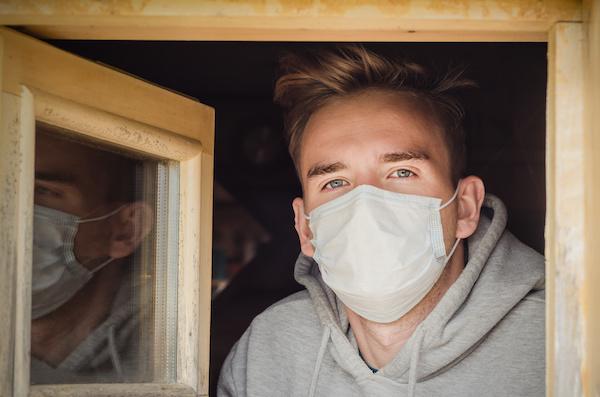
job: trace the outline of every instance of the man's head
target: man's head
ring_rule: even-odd
[[[413,63],[385,58],[362,47],[362,46],[339,46],[333,51],[315,51],[306,56],[288,54],[281,59],[281,67],[283,75],[277,82],[274,96],[275,102],[281,105],[284,110],[285,129],[291,155],[299,174],[301,166],[300,160],[305,129],[310,117],[320,109],[339,100],[361,96],[368,92],[380,92],[395,93],[427,108],[427,114],[439,127],[450,156],[451,179],[455,185],[464,174],[466,162],[465,133],[463,126],[463,108],[454,95],[460,90],[475,85],[472,81],[462,78],[460,70],[455,69],[441,75],[430,74],[425,68]]]
[[[131,262],[131,257],[152,227],[152,211],[144,201],[136,201],[135,186],[135,174],[136,162],[126,157],[95,147],[57,131],[56,127],[38,123],[36,127],[32,275],[32,300],[31,355],[56,367],[109,315],[114,299]]]
[[[34,194],[34,204],[71,214],[83,219],[102,217],[121,207],[121,210],[107,218],[92,222],[80,224],[74,241],[73,249],[76,259],[85,267],[91,270],[108,258],[119,259],[130,255],[139,245],[151,227],[150,210],[146,203],[135,201],[134,186],[134,162],[126,157],[88,146],[74,140],[58,135],[40,123],[36,132],[35,183]]]
[[[462,107],[451,94],[454,90],[473,84],[453,72],[439,79],[431,77],[419,66],[398,61],[391,61],[373,54],[360,47],[343,47],[331,53],[320,52],[310,58],[288,57],[284,59],[284,69],[289,73],[281,77],[276,86],[275,98],[286,110],[285,119],[290,148],[303,188],[303,198],[294,199],[295,225],[303,254],[315,256],[312,225],[305,217],[316,208],[345,195],[363,184],[394,193],[438,199],[449,204],[439,211],[446,254],[450,256],[444,271],[419,305],[434,305],[460,274],[464,265],[462,245],[455,246],[457,240],[469,237],[476,229],[485,192],[482,181],[476,176],[463,177],[465,158],[464,132],[462,126]],[[355,253],[368,258],[372,249],[386,251],[387,247],[373,247],[375,241],[388,241],[387,237],[361,234],[363,223],[351,221],[344,231],[349,240],[335,240],[335,251],[348,247],[365,247],[366,255]],[[353,263],[347,257],[347,270],[365,268],[376,272],[378,263]],[[429,238],[425,236],[416,243],[427,253],[433,250],[427,247]],[[397,218],[395,224],[411,224],[416,218]],[[390,266],[406,267],[400,252],[398,262]],[[405,241],[408,235],[397,235],[398,243]],[[382,226],[379,232],[385,234],[388,227]],[[352,211],[345,216],[355,216]]]

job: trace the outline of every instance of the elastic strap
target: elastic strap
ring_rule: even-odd
[[[307,216],[304,211],[304,207],[303,206],[302,213],[305,219],[309,220],[311,219],[310,216]]]
[[[124,204],[122,205],[113,211],[105,215],[99,217],[81,220],[81,219],[76,222],[80,223],[84,223],[96,221],[104,219],[109,217],[117,213],[127,206],[127,204]]]
[[[462,238],[457,238],[457,239],[451,251],[447,257],[444,263],[444,265],[449,261],[457,247],[461,239]]]
[[[93,270],[91,270],[92,273],[96,273],[97,272],[104,267],[116,259],[111,257],[110,258],[106,260],[106,261],[102,263]]]
[[[458,181],[457,187],[454,193],[454,194],[451,199],[441,206],[440,205],[439,210],[441,210],[450,204],[457,196],[459,189],[461,180]]]

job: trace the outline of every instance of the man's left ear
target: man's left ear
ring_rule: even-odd
[[[153,211],[147,203],[139,201],[128,204],[120,211],[112,217],[113,222],[111,224],[112,229],[108,255],[113,258],[122,258],[131,254],[138,248],[153,226]]]
[[[472,235],[476,229],[479,221],[480,211],[485,195],[485,188],[482,180],[476,176],[469,176],[461,180],[457,197],[458,211],[458,215],[456,233],[456,237],[464,239]]]

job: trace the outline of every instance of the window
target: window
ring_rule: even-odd
[[[2,241],[3,301],[0,317],[8,319],[0,327],[2,357],[15,357],[2,362],[2,395],[38,395],[59,390],[77,395],[79,389],[98,394],[138,395],[147,393],[193,395],[203,388],[208,369],[208,323],[211,291],[210,272],[211,246],[213,111],[200,103],[63,52],[25,36],[4,29],[2,33],[5,55],[2,101],[2,163],[0,169],[3,180],[2,225],[6,232]],[[68,329],[63,336],[48,338],[58,326]],[[49,383],[75,383],[67,388]]]
[[[598,312],[584,303],[597,301],[598,292],[590,287],[599,279],[593,259],[597,257],[598,213],[592,208],[598,197],[597,173],[600,165],[595,154],[598,144],[592,132],[598,118],[598,36],[599,7],[596,1],[565,0],[533,3],[494,1],[470,4],[465,3],[429,7],[420,2],[382,5],[368,0],[333,8],[328,2],[310,4],[292,1],[282,6],[276,3],[261,7],[236,7],[231,4],[191,5],[186,2],[173,2],[167,13],[161,2],[149,1],[139,8],[117,5],[101,8],[87,3],[76,7],[56,7],[46,0],[24,5],[8,4],[3,6],[0,18],[3,24],[25,26],[29,33],[43,37],[75,39],[166,40],[266,40],[445,41],[549,41],[547,156],[547,178],[548,182],[546,248],[555,252],[548,256],[548,275],[548,395],[576,394],[570,387],[576,383],[590,393],[598,388],[598,369],[599,356],[594,337],[598,332]],[[29,136],[18,137],[11,117],[3,116],[0,173],[3,184],[1,212],[3,231],[0,247],[2,254],[0,288],[5,306],[0,313],[0,357],[12,357],[17,352],[14,362],[7,359],[0,363],[0,394],[12,395],[13,390],[25,390],[21,376],[24,346],[21,312],[14,292],[22,289],[23,274],[16,275],[27,245],[27,213],[17,201],[27,199],[28,189],[16,183],[30,170],[18,167],[19,157],[28,154]],[[4,77],[3,92],[19,96],[21,80]],[[4,113],[18,114],[18,106],[7,100],[5,93],[2,104]],[[18,76],[21,65],[18,60],[11,69],[3,72],[4,76]],[[206,139],[200,139],[204,145],[203,154],[212,155]],[[564,347],[559,360],[553,361],[557,346]],[[201,195],[205,202],[209,197],[203,182]],[[211,172],[203,165],[202,171],[206,177]],[[17,319],[15,327],[4,319]],[[555,329],[554,319],[564,327]],[[204,379],[200,368],[197,379]]]

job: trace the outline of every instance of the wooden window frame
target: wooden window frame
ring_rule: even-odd
[[[546,248],[547,273],[547,395],[594,395],[600,390],[600,309],[594,302],[600,301],[600,267],[595,263],[600,254],[600,208],[600,156],[594,154],[599,151],[600,99],[600,6],[596,0],[486,1],[440,2],[421,0],[408,0],[382,3],[370,0],[359,0],[350,5],[341,5],[333,1],[308,2],[291,0],[267,3],[248,0],[240,4],[212,1],[192,3],[184,0],[172,0],[166,13],[162,0],[148,0],[139,8],[115,5],[113,9],[94,7],[93,0],[82,0],[69,7],[52,7],[51,0],[21,1],[21,6],[0,5],[0,24],[21,26],[28,33],[42,38],[67,39],[170,40],[334,41],[477,41],[544,41],[549,43],[546,151],[547,173]]]
[[[0,362],[0,395],[31,396],[61,395],[134,396],[207,394],[209,342],[212,202],[214,111],[198,102],[72,55],[18,33],[3,28],[0,32],[3,47],[1,155],[0,174],[5,182],[2,186],[2,252],[6,253],[0,261],[2,301],[0,319],[11,319],[0,324],[0,351],[3,358]],[[31,291],[31,248],[32,236],[35,121],[45,122],[153,159],[177,162],[179,169],[179,195],[170,199],[179,200],[177,315],[177,380],[170,384],[130,384],[30,385],[29,371]],[[164,114],[185,122],[169,123]]]

